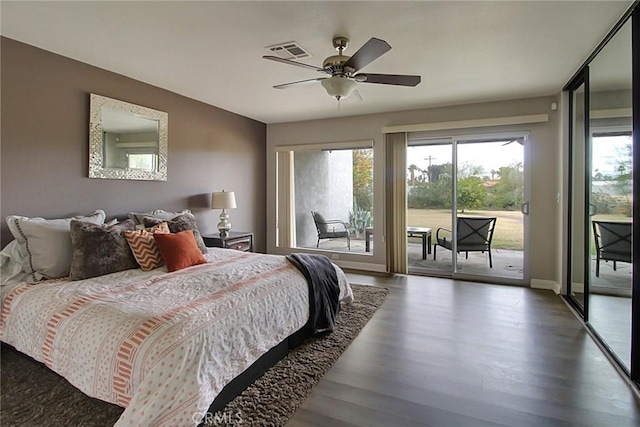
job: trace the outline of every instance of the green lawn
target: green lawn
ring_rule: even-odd
[[[491,247],[500,249],[523,250],[523,214],[518,211],[504,211],[468,210],[463,214],[459,213],[460,216],[493,216],[497,217],[496,226]],[[437,228],[442,227],[451,230],[451,211],[444,209],[408,209],[408,226],[419,227],[430,227],[432,230],[433,241],[435,241],[436,233]]]

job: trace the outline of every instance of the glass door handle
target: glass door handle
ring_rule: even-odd
[[[529,202],[526,202],[521,205],[521,210],[522,214],[527,215],[529,215]]]

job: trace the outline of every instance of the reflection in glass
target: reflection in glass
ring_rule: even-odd
[[[631,22],[627,22],[590,64],[589,108],[590,160],[591,167],[588,194],[590,198],[590,240],[587,244],[590,249],[590,265],[589,320],[591,324],[624,365],[629,369],[631,352],[631,299],[632,291],[631,236],[632,218],[631,214],[632,198],[632,131],[631,114],[632,110],[631,43],[630,30]]]
[[[103,166],[107,168],[134,169],[149,171],[157,170],[157,161],[159,146],[159,121],[126,113],[103,106],[102,113],[103,143],[104,147]]]

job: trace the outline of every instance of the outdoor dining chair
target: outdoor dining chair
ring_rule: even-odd
[[[464,252],[468,260],[468,252],[487,252],[488,254],[490,268],[493,267],[492,262],[491,243],[495,226],[497,219],[496,217],[457,217],[457,253]],[[433,259],[436,260],[436,249],[438,245],[453,251],[452,236],[451,230],[442,227],[437,229],[433,252]]]
[[[618,262],[632,263],[631,237],[632,227],[631,222],[613,221],[592,221],[593,231],[596,247],[596,277],[599,277],[600,271],[600,260],[613,261],[613,270],[616,271]]]
[[[348,225],[343,221],[335,219],[325,219],[323,215],[315,211],[311,211],[312,216],[318,233],[316,247],[319,247],[320,239],[346,238],[348,250],[350,250],[350,239]]]

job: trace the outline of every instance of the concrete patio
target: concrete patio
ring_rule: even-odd
[[[488,257],[486,253],[472,252],[467,260],[464,253],[458,255],[458,273],[518,280],[523,278],[523,252],[492,247],[493,268],[489,267]],[[431,274],[439,276],[450,275],[452,270],[452,252],[441,247],[437,248],[435,261],[433,257],[433,245],[431,245],[431,251],[426,260],[422,260],[422,247],[419,239],[410,239],[408,246],[408,263],[411,274]],[[623,296],[631,296],[631,264],[619,262],[615,272],[612,267],[612,263],[601,262],[600,277],[596,278],[593,274],[591,293],[596,294]],[[320,241],[319,248],[324,250],[357,253],[365,253],[365,238],[351,237],[351,251],[348,251],[345,238]],[[371,251],[376,250],[371,242]],[[595,272],[595,258],[592,267]]]
[[[522,279],[523,257],[522,252],[492,248],[493,268],[489,267],[488,254],[469,252],[469,258],[465,259],[465,254],[458,255],[458,272],[467,274],[516,279]],[[444,275],[450,274],[452,269],[452,252],[441,247],[437,248],[435,261],[433,257],[433,243],[426,259],[422,260],[422,247],[419,239],[410,239],[408,246],[408,261],[410,273]],[[322,240],[319,245],[319,249],[343,252],[349,252],[346,245],[346,239]],[[351,237],[351,253],[365,253],[365,239]],[[371,242],[371,251],[376,250]]]

